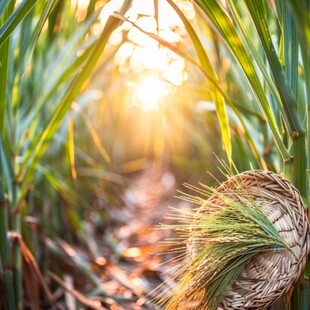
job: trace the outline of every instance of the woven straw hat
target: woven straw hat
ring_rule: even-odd
[[[310,242],[309,223],[307,218],[303,201],[297,189],[293,187],[291,183],[278,175],[271,172],[261,171],[248,171],[232,177],[218,187],[209,199],[209,202],[224,205],[228,203],[222,199],[223,195],[227,196],[238,202],[245,202],[244,194],[248,195],[256,204],[260,206],[269,219],[275,226],[279,233],[291,248],[296,256],[293,255],[286,249],[258,254],[249,262],[225,295],[221,303],[220,307],[226,310],[237,309],[241,310],[250,309],[265,309],[282,296],[289,292],[300,276],[304,268],[307,256],[310,250]]]

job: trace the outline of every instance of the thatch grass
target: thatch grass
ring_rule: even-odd
[[[205,309],[216,310],[223,301],[223,309],[238,309],[244,307],[263,309],[285,294],[296,281],[304,268],[306,256],[310,249],[309,224],[298,193],[290,184],[274,174],[260,171],[252,171],[233,176],[216,189],[204,186],[203,190],[197,187],[198,197],[207,193],[207,199],[186,195],[186,199],[198,202],[200,208],[186,211],[174,209],[172,214],[167,217],[176,220],[178,224],[161,227],[172,229],[178,234],[177,238],[171,241],[172,248],[179,249],[179,257],[180,261],[172,277],[177,283],[174,288],[167,290],[166,295],[162,295],[158,302],[166,309]],[[264,290],[256,287],[261,280],[266,284]],[[281,198],[281,194],[284,190],[288,192]],[[270,273],[270,279],[263,277]]]

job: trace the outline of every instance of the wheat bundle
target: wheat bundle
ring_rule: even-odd
[[[310,248],[309,225],[305,211],[305,207],[302,199],[297,189],[293,187],[291,183],[278,175],[270,172],[258,171],[250,171],[238,175],[230,179],[221,185],[216,191],[229,196],[234,200],[242,202],[247,196],[256,204],[260,207],[267,217],[277,230],[280,236],[286,241],[292,252],[284,248],[280,250],[274,249],[265,253],[260,253],[254,256],[246,265],[232,285],[226,293],[222,301],[221,305],[223,309],[264,309],[281,297],[290,291],[298,279],[302,272],[306,262],[306,258]],[[216,201],[221,197],[215,194],[209,199]]]
[[[177,213],[175,217],[179,223],[172,228],[180,235],[174,243],[182,243],[186,246],[187,260],[181,262],[174,276],[177,284],[160,302],[166,310],[184,309],[215,310],[219,307],[225,310],[265,309],[291,290],[303,271],[310,248],[310,242],[309,223],[307,218],[303,201],[297,189],[288,181],[273,172],[260,171],[248,171],[231,177],[216,189],[204,188],[209,192],[208,199],[195,199],[202,205],[196,210]]]

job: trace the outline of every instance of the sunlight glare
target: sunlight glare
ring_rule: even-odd
[[[110,44],[116,47],[119,43],[119,47],[114,56],[114,62],[118,67],[120,73],[126,75],[132,82],[133,91],[132,104],[148,111],[156,108],[166,95],[170,94],[176,87],[180,87],[187,80],[188,76],[186,71],[185,60],[170,49],[162,45],[156,40],[141,31],[132,24],[128,22],[124,22],[116,34],[112,36]],[[145,31],[159,36],[166,41],[177,46],[183,42],[186,31],[181,19],[166,1],[162,0],[158,0],[158,19],[155,18],[154,0],[132,0],[132,6],[127,12],[125,16],[133,23]],[[194,18],[195,14],[194,8],[190,1],[182,0],[176,0],[176,2],[189,19]],[[117,3],[120,0],[115,0],[111,2]]]
[[[150,111],[158,107],[160,99],[168,95],[173,90],[173,86],[168,83],[163,81],[156,77],[152,76],[144,77],[135,87],[134,92],[134,104],[140,108],[145,111]]]
[[[78,21],[81,21],[85,19],[87,13],[87,9],[89,4],[89,0],[71,0],[71,8],[72,12],[75,12],[76,10],[77,15],[77,17],[76,15]]]
[[[105,25],[108,19],[114,12],[118,11],[121,7],[123,3],[123,0],[114,0],[106,3],[100,13],[99,20],[100,18],[100,23],[103,25]]]
[[[87,10],[89,4],[89,0],[71,0],[71,6],[74,7],[78,7],[78,9],[83,10]]]
[[[185,62],[182,58],[171,61],[164,69],[164,78],[172,83],[177,86],[181,86],[188,76],[187,72],[185,70]]]

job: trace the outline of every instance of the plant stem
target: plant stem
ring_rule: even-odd
[[[7,309],[16,310],[15,300],[14,279],[15,276],[11,266],[10,247],[8,234],[9,230],[8,219],[8,206],[5,200],[3,188],[0,187],[0,245],[1,267],[1,273],[5,295],[5,301]],[[1,58],[0,75],[1,80],[0,87],[0,127],[1,137],[3,134],[5,129],[6,109],[8,105],[7,97],[8,85],[8,77],[10,57],[10,38],[3,43],[0,49],[0,60]],[[14,10],[15,4],[15,0],[9,2],[1,17],[0,24],[1,25],[6,21]],[[2,160],[2,165],[6,165],[5,164]]]
[[[308,218],[310,222],[310,100],[310,93],[308,97],[307,108],[307,132],[306,151],[307,161],[306,180],[306,184],[307,192],[305,197],[306,199],[306,205],[308,213]],[[309,88],[309,94],[310,92],[310,86]]]
[[[5,295],[5,301],[7,309],[11,310],[15,309],[15,300],[14,296],[13,283],[12,272],[9,265],[9,256],[10,248],[9,250],[8,229],[8,216],[7,211],[4,194],[0,186],[0,249],[1,271],[2,283],[3,283]]]
[[[14,242],[13,245],[14,269],[14,289],[16,300],[15,298],[15,303],[16,309],[21,310],[23,307],[23,285],[22,278],[23,280],[22,267],[22,257],[19,246],[18,242]],[[16,182],[14,182],[13,187],[13,192],[11,205],[12,209],[12,232],[22,235],[21,226],[21,222],[22,202],[18,202],[19,193],[20,189],[20,185]],[[16,160],[16,158],[13,159]],[[14,167],[15,169],[15,164]]]
[[[14,285],[16,300],[16,309],[22,309],[23,294],[22,279],[22,259],[20,251],[19,244],[16,242],[14,242],[13,250],[14,260]],[[19,213],[14,216],[13,221],[13,231],[17,233],[21,233],[21,216]]]
[[[306,198],[307,196],[307,171],[306,164],[307,166],[306,155],[307,151],[306,150],[306,141],[305,137],[299,137],[299,138],[293,140],[293,153],[294,159],[292,165],[291,176],[291,180],[294,185],[299,190],[302,197]]]
[[[286,177],[291,180],[305,200],[308,200],[309,192],[309,183],[307,186],[307,166],[309,169],[309,160],[310,160],[307,148],[309,148],[309,117],[307,120],[307,112],[309,114],[309,109],[302,104],[302,100],[297,100],[296,113],[298,113],[304,121],[304,113],[306,113],[306,122],[304,122],[306,130],[306,134],[305,137],[301,136],[293,139],[292,153],[294,158],[292,163],[288,165],[284,165],[284,172]],[[298,74],[299,52],[299,39],[301,39],[297,34],[297,30],[288,2],[283,0],[279,0],[277,3],[280,9],[283,29],[284,50],[283,48],[285,67],[285,73],[294,96],[297,99],[300,95],[298,93]],[[300,281],[296,286],[293,292],[290,302],[290,309],[309,309],[309,282],[305,272],[303,277],[301,277]],[[308,60],[308,54],[301,49],[302,58],[305,69],[305,81],[306,81],[309,73]],[[309,85],[305,82],[306,88],[307,104],[309,99]]]

